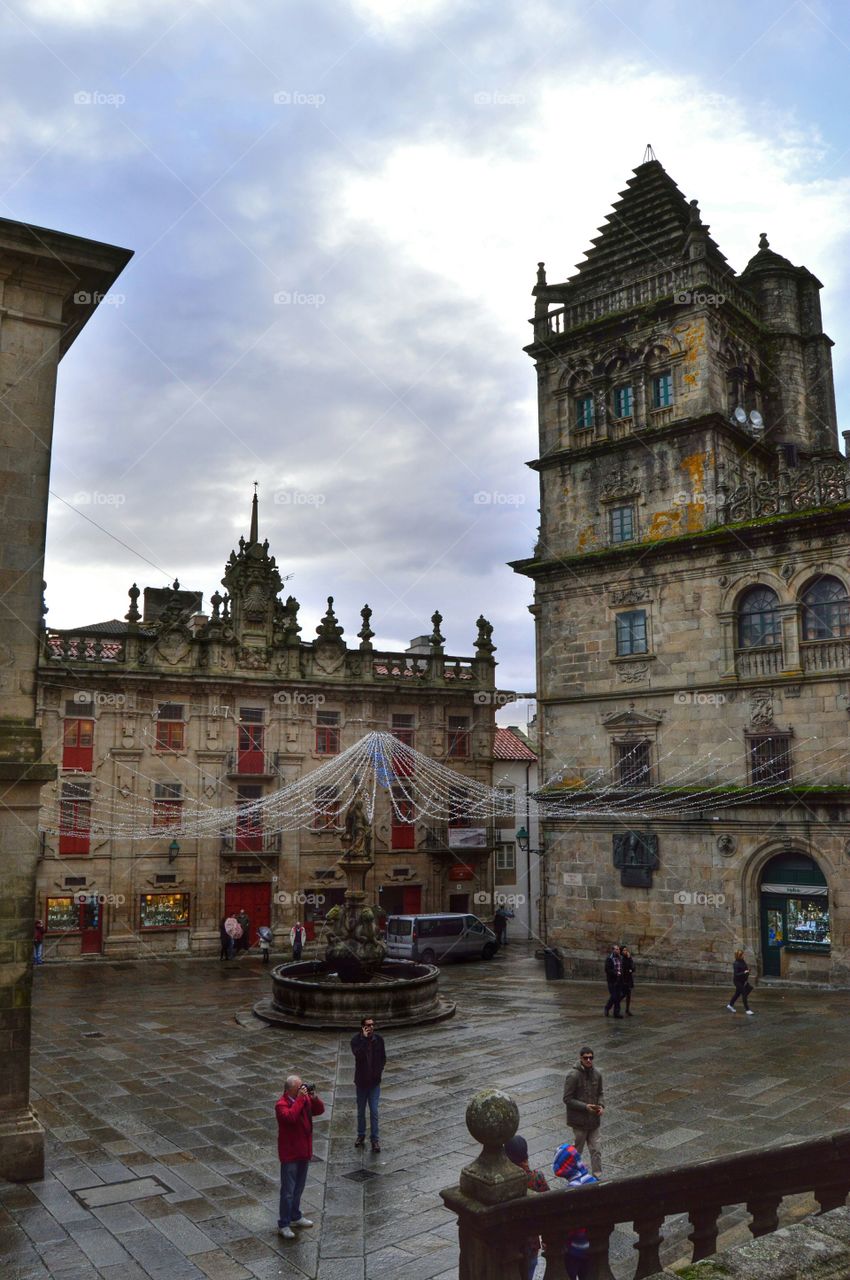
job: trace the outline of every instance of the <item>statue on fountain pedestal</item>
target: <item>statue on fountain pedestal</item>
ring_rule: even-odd
[[[346,879],[344,902],[333,917],[329,912],[328,923],[332,929],[325,959],[344,983],[366,983],[377,972],[386,956],[386,946],[378,935],[375,910],[366,905],[365,878],[372,865],[372,828],[362,800],[356,796],[348,808],[345,819],[345,830],[341,842],[345,851],[338,864]]]

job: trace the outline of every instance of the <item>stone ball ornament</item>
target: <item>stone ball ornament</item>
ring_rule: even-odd
[[[517,1132],[519,1125],[519,1112],[516,1102],[505,1092],[495,1088],[487,1088],[476,1093],[468,1104],[466,1112],[466,1122],[469,1132],[487,1150],[498,1150]]]

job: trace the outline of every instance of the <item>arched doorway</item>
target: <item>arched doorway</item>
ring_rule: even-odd
[[[781,954],[783,947],[796,951],[829,954],[830,944],[829,898],[826,879],[815,861],[809,856],[798,853],[785,853],[772,858],[763,869],[760,885],[761,938],[763,969],[764,976],[781,976]]]

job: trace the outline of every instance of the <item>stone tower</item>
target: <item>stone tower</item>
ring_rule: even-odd
[[[673,973],[685,958],[708,974],[727,974],[734,944],[749,946],[765,966],[805,977],[841,973],[846,963],[845,923],[836,889],[844,884],[847,695],[850,690],[850,595],[847,466],[838,446],[830,341],[822,330],[818,279],[770,249],[766,235],[741,275],[729,266],[698,210],[653,157],[638,167],[573,276],[553,285],[539,264],[530,346],[538,377],[541,525],[534,556],[513,566],[534,580],[543,777],[555,805],[546,828],[550,940],[568,942],[572,970],[598,972],[598,954],[622,935],[640,950],[648,968]],[[785,936],[778,958],[766,940],[778,918]]]

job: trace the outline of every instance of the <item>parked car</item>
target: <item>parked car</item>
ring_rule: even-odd
[[[474,915],[455,913],[436,913],[421,915],[388,915],[386,927],[386,938],[389,958],[408,959],[433,964],[449,958],[456,959],[473,956],[489,960],[495,955],[497,948],[496,934]]]

